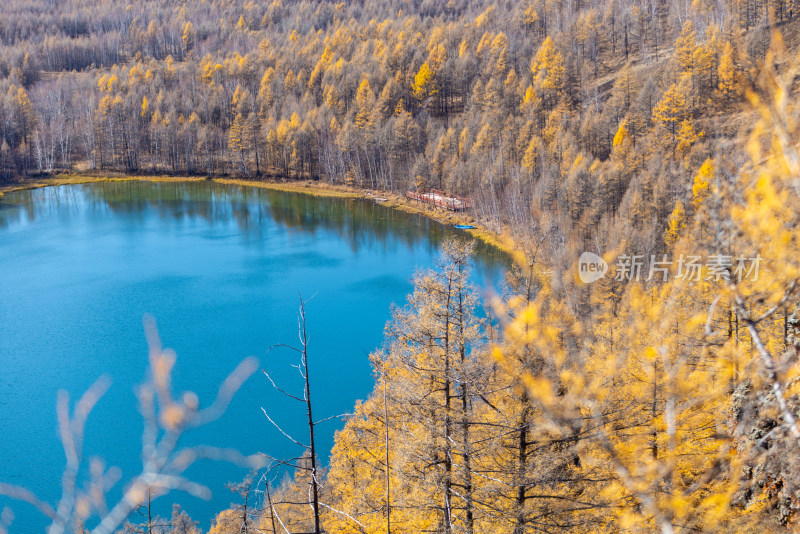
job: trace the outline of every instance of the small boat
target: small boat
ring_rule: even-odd
[[[476,226],[465,224],[456,224],[455,223],[454,228],[459,229],[476,229]]]

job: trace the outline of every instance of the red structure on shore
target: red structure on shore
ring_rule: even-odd
[[[456,196],[447,196],[444,192],[436,190],[432,190],[422,193],[408,190],[405,197],[444,208],[455,212],[464,211],[473,207],[472,202],[468,199]]]

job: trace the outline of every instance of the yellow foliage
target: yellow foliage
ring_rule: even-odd
[[[537,11],[533,5],[528,5],[530,6],[526,7],[523,13],[523,18],[524,22],[527,26],[531,26],[536,23],[539,22],[540,18]]]
[[[209,531],[208,534],[237,534],[240,532],[241,522],[240,518],[237,517],[235,511],[228,509],[217,514]]]
[[[616,147],[624,142],[625,140],[630,138],[624,122],[621,122],[615,135],[613,139],[613,147]]]
[[[231,107],[235,110],[247,97],[247,93],[245,89],[240,86],[242,85],[237,85],[231,100]]]
[[[703,164],[695,177],[692,189],[693,201],[696,209],[702,202],[710,193],[710,183],[714,173],[714,163],[709,157]]]
[[[660,100],[653,109],[653,121],[665,128],[669,133],[671,140],[676,141],[680,127],[687,118],[687,106],[685,97],[681,90],[673,83],[664,94]]]
[[[185,24],[182,36],[182,42],[185,50],[191,50],[194,46],[196,37],[196,33],[194,27],[190,21]]]
[[[563,90],[565,68],[562,54],[555,49],[555,43],[549,35],[542,44],[531,64],[531,68],[535,89],[548,97],[552,104],[556,98],[560,96]]]
[[[431,51],[428,61],[430,68],[434,73],[439,70],[443,67],[447,59],[447,51],[443,45],[439,44],[438,46]]]
[[[371,119],[376,98],[370,86],[368,79],[364,77],[356,93],[356,107],[355,124],[360,128],[365,128],[371,124]]]
[[[424,62],[414,78],[414,82],[412,88],[412,92],[415,98],[422,101],[438,93],[438,89],[435,82],[435,73],[429,66],[427,62]]]
[[[462,40],[459,46],[459,57],[464,57],[468,54],[470,45],[466,39]]]
[[[733,56],[734,51],[732,46],[729,42],[725,42],[719,62],[718,71],[718,89],[720,98],[727,99],[733,96],[737,92],[736,75],[736,67]]]
[[[677,144],[676,145],[676,151],[681,154],[685,154],[697,140],[699,136],[703,135],[701,131],[700,135],[696,132],[692,123],[688,118],[681,121],[676,137]]]
[[[494,5],[490,5],[487,9],[477,16],[474,22],[475,27],[480,28],[486,26],[495,15],[496,9]]]
[[[528,145],[523,156],[523,165],[525,169],[532,173],[536,166],[537,159],[542,148],[542,143],[541,138],[533,135]]]
[[[686,214],[684,206],[682,202],[678,200],[668,220],[668,227],[665,233],[664,240],[667,247],[671,249],[678,239],[686,227]]]
[[[679,66],[683,72],[693,72],[695,64],[695,52],[696,46],[694,24],[688,19],[684,24],[680,35],[675,43],[675,53]]]

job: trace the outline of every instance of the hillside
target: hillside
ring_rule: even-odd
[[[252,2],[152,0],[139,1],[7,1],[0,24],[0,179],[14,183],[56,173],[190,175],[259,180],[307,180],[393,192],[436,189],[473,199],[475,218],[497,235],[509,236],[518,251],[508,294],[492,303],[492,321],[479,320],[477,297],[465,281],[469,251],[449,243],[438,271],[418,274],[407,307],[395,310],[383,351],[372,356],[377,386],[340,431],[325,480],[310,479],[303,463],[294,478],[273,489],[277,498],[256,516],[223,511],[213,532],[227,534],[252,523],[269,532],[314,530],[306,497],[315,480],[325,506],[315,514],[328,532],[737,532],[793,530],[800,504],[797,341],[798,221],[797,87],[800,5],[794,0],[590,1],[389,0]],[[584,252],[607,264],[608,275],[592,282],[580,278]]]

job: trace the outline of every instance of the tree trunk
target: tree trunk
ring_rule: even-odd
[[[305,387],[304,389],[307,411],[310,441],[309,446],[311,466],[312,503],[314,512],[314,534],[320,534],[319,492],[318,483],[316,459],[315,436],[315,426],[312,415],[312,407],[310,395],[310,385],[307,352],[307,337],[304,304],[301,298],[300,309],[301,318],[302,352],[302,365],[304,369]]]

